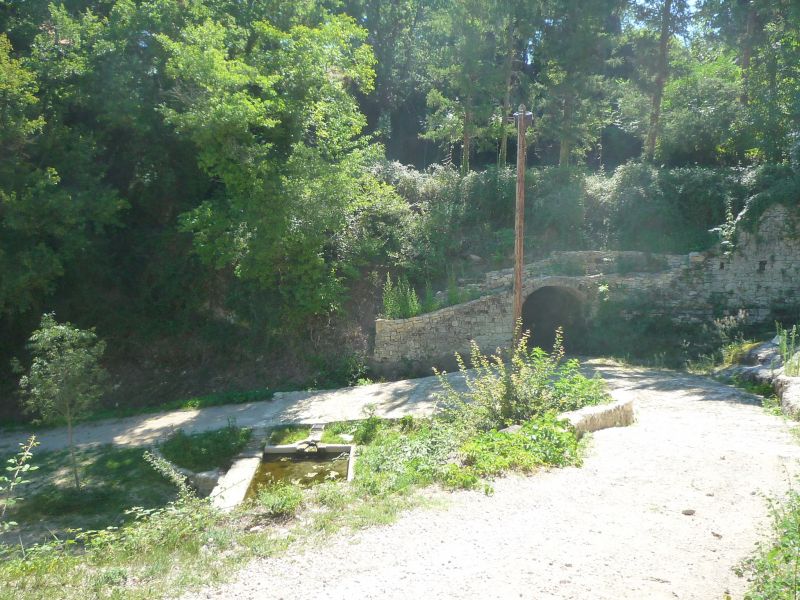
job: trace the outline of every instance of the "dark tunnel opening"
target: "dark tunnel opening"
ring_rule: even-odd
[[[583,304],[577,295],[571,290],[564,288],[551,286],[538,289],[529,295],[523,304],[522,311],[523,331],[529,330],[532,334],[528,345],[540,347],[547,351],[551,351],[554,343],[557,328],[561,327],[563,331],[565,349],[569,351],[575,351],[578,346],[585,331],[585,323],[583,313]]]

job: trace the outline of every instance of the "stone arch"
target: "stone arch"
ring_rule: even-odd
[[[556,330],[560,326],[564,332],[564,345],[566,349],[573,350],[580,345],[586,326],[587,299],[582,292],[571,285],[561,285],[557,281],[536,286],[528,293],[523,303],[522,310],[523,329],[531,332],[530,345],[541,347],[548,351],[552,349]]]

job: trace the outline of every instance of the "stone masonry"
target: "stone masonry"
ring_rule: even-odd
[[[706,322],[725,315],[739,315],[752,322],[766,322],[783,308],[800,306],[800,234],[797,211],[775,204],[764,212],[754,233],[739,232],[734,252],[727,256],[718,245],[707,252],[684,255],[652,255],[639,252],[604,252],[594,251],[553,253],[547,259],[526,265],[523,282],[523,300],[537,290],[546,287],[559,288],[580,300],[587,322],[596,313],[600,300],[637,297],[650,314],[684,322]],[[454,352],[468,353],[472,339],[486,352],[509,345],[513,336],[512,313],[512,269],[486,273],[483,281],[474,286],[482,295],[478,299],[408,319],[377,320],[373,360],[377,367],[386,369],[424,367],[451,362]]]

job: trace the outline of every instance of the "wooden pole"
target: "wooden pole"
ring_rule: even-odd
[[[518,327],[522,317],[522,272],[524,261],[524,206],[526,151],[525,133],[527,124],[532,120],[532,114],[527,112],[525,106],[521,104],[515,116],[518,130],[517,149],[516,207],[515,212],[515,255],[513,301],[513,308],[514,346],[518,343],[522,331]]]

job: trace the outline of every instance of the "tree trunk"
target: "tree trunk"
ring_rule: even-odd
[[[741,104],[747,105],[749,101],[748,88],[748,79],[752,53],[753,39],[756,23],[756,14],[751,0],[744,0],[747,5],[745,32],[741,44],[741,59],[740,66],[742,73],[742,92],[740,98]]]
[[[68,443],[70,458],[76,490],[80,490],[80,482],[78,472],[77,462],[75,454],[73,439],[73,430],[71,414],[68,407],[66,413]]]
[[[649,161],[653,160],[660,121],[660,112],[664,89],[668,74],[668,49],[671,32],[671,12],[672,0],[664,0],[661,19],[661,26],[659,42],[659,50],[655,86],[653,94],[649,128],[645,146],[645,159]]]
[[[570,130],[573,114],[573,98],[569,94],[565,97],[563,107],[562,133],[560,143],[559,166],[564,167],[569,166],[571,149],[570,134]]]
[[[462,149],[461,172],[463,176],[468,173],[470,168],[471,136],[471,116],[469,98],[465,107],[462,140]]]

